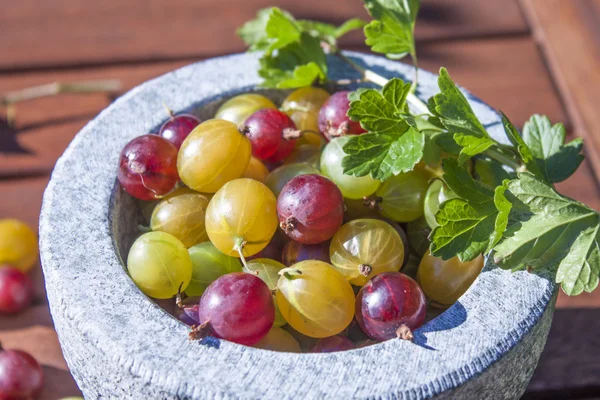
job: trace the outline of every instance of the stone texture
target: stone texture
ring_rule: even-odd
[[[350,352],[322,354],[287,354],[249,348],[224,341],[189,342],[187,338],[187,327],[167,314],[138,290],[126,274],[120,253],[125,254],[136,234],[135,227],[141,216],[133,200],[122,192],[115,183],[117,161],[121,148],[133,138],[156,129],[164,119],[163,101],[176,111],[190,110],[207,119],[222,99],[256,88],[261,79],[256,75],[257,61],[255,55],[232,55],[191,65],[148,82],[126,94],[105,110],[79,133],[58,162],[44,197],[40,225],[41,256],[51,310],[67,363],[86,398],[128,399],[281,398],[384,398],[419,399],[437,396],[443,398],[515,398],[522,393],[536,364],[546,339],[553,310],[555,286],[546,278],[524,272],[511,273],[489,265],[465,295],[446,312],[416,331],[414,343],[394,340]],[[407,79],[412,75],[410,67],[378,57],[349,53],[357,61],[388,77],[397,76]],[[498,116],[493,110],[476,98],[467,94],[476,113],[496,138],[506,142]],[[418,96],[425,99],[437,91],[435,75],[422,71]],[[330,61],[336,79],[354,77],[355,73],[335,60]]]

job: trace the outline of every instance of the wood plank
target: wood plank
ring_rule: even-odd
[[[442,66],[446,67],[455,81],[495,108],[504,111],[514,124],[521,126],[534,113],[547,115],[554,122],[562,121],[568,127],[569,122],[554,88],[541,56],[537,50],[534,41],[529,37],[519,38],[492,39],[441,43],[428,43],[421,46],[418,54],[420,66],[436,73]]]
[[[532,379],[528,387],[528,392],[523,399],[554,399],[577,398],[597,398],[600,391],[600,360],[597,355],[600,348],[600,309],[572,309],[570,310],[557,310],[554,315],[553,323],[549,335],[547,343]]]
[[[85,124],[110,103],[110,99],[103,93],[85,95],[67,94],[37,99],[17,104],[16,124],[14,128],[9,127],[0,120],[0,178],[12,176],[48,173],[73,137]],[[124,89],[129,89],[145,81],[187,64],[192,61],[179,61],[127,66],[117,66],[68,70],[58,70],[46,72],[25,73],[16,75],[0,75],[0,93],[11,91],[55,81],[69,82],[83,80],[117,78],[121,80]]]
[[[8,71],[12,69],[99,64],[145,60],[161,60],[211,56],[243,51],[244,45],[235,35],[236,28],[253,17],[258,9],[276,4],[271,0],[223,1],[217,4],[208,0],[152,0],[83,2],[75,0],[59,0],[43,4],[35,0],[12,1],[0,0],[0,31],[0,48],[4,49],[0,62],[0,70]],[[417,28],[417,39],[430,40],[505,34],[521,34],[527,32],[527,27],[521,15],[516,0],[481,1],[477,0],[424,0]],[[299,17],[337,23],[353,17],[368,18],[361,1],[337,2],[282,0],[277,5]],[[362,43],[364,38],[359,32],[343,41],[348,44]]]
[[[587,153],[595,172],[596,177],[600,176],[600,137],[597,133],[600,122],[598,107],[600,103],[600,54],[600,0],[573,0],[569,1],[553,0],[522,0],[522,4],[533,30],[535,37],[547,58],[549,65],[562,97],[564,98],[567,110],[577,133],[586,140]]]
[[[568,125],[564,112],[533,43],[530,38],[513,38],[502,40],[485,40],[439,43],[426,43],[421,46],[420,60],[422,67],[436,72],[440,66],[447,66],[453,78],[493,106],[504,110],[516,125],[520,125],[534,112],[546,114],[554,121],[563,121]],[[9,150],[0,151],[0,177],[48,172],[52,168],[56,160],[78,130],[93,116],[110,103],[106,96],[99,94],[85,95],[63,95],[35,100],[19,104],[17,108],[16,132],[4,128],[7,134],[0,135],[7,143],[1,148]],[[122,80],[124,89],[128,89],[144,81],[195,60],[191,59],[185,61],[153,63],[140,65],[122,65],[107,67],[57,70],[45,72],[34,72],[0,76],[0,93],[54,81],[75,81],[79,80],[117,78]],[[359,50],[367,50],[364,46],[353,47]]]

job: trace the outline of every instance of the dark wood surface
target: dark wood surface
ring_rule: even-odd
[[[600,30],[594,20],[600,13],[600,0],[424,0],[417,27],[418,50],[421,66],[433,72],[446,65],[455,80],[495,107],[504,111],[519,126],[533,113],[547,114],[554,122],[564,121],[571,137],[586,137],[588,159],[595,160],[600,142],[597,130],[600,83]],[[234,36],[235,28],[254,15],[257,9],[276,3],[270,0],[224,0],[218,3],[206,0],[178,0],[92,1],[58,0],[53,2],[0,0],[0,93],[50,82],[116,78],[122,81],[124,90],[173,69],[204,58],[243,50],[243,43]],[[18,104],[15,127],[7,127],[0,112],[0,217],[20,218],[36,229],[42,195],[54,163],[80,128],[111,102],[111,98],[101,94],[81,95],[66,94]],[[528,391],[527,398],[587,398],[600,393],[600,341],[600,292],[570,298],[560,295],[549,341]],[[0,339],[6,347],[21,348],[33,354],[44,366],[47,379],[42,399],[54,399],[79,393],[61,354],[48,310],[42,275],[38,267],[31,273],[37,288],[35,305],[17,317],[0,317]],[[365,15],[360,1],[284,1],[276,2],[300,17],[339,23],[348,18]],[[599,164],[586,161],[574,177],[558,186],[560,191],[600,210],[600,191],[596,178]],[[345,48],[366,51],[359,33],[344,40]]]

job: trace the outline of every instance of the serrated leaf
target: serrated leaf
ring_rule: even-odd
[[[504,238],[495,248],[494,260],[501,267],[514,270],[524,268],[551,270],[557,268],[557,281],[568,295],[573,295],[594,290],[598,284],[598,277],[600,273],[599,216],[597,212],[578,202],[558,194],[553,188],[531,174],[522,172],[519,178],[508,182],[504,195],[511,204],[510,219]]]
[[[327,70],[326,57],[319,44],[319,40],[305,33],[302,35],[300,43],[293,43],[277,51],[276,54],[263,56],[260,61],[259,75],[264,79],[263,86],[275,88],[291,88],[307,86],[317,81],[325,81],[327,74]]]
[[[530,150],[533,157],[546,181],[551,184],[563,181],[573,174],[582,162],[584,157],[581,153],[583,143],[581,139],[577,139],[565,144],[566,134],[565,128],[561,123],[552,125],[549,119],[545,116],[533,115],[524,125],[522,134],[523,140]]]
[[[540,179],[545,179],[535,160],[531,151],[523,139],[518,131],[506,116],[502,112],[502,121],[506,135],[514,146],[516,147],[519,154],[528,171],[532,173]]]
[[[343,158],[342,163],[345,174],[360,176],[371,175],[374,179],[386,180],[394,175],[412,170],[415,164],[420,161],[423,155],[424,141],[424,135],[412,127],[400,134],[381,134],[369,133],[351,137],[344,146],[344,151],[347,155]]]
[[[491,236],[495,231],[495,221],[498,213],[492,201],[481,203],[471,203],[461,199],[450,199],[441,205],[436,217],[439,226],[432,231],[432,243],[430,248],[433,255],[447,260],[457,255],[462,262],[467,261],[475,258],[486,251],[491,241]]]
[[[265,51],[269,53],[300,40],[301,31],[300,28],[291,14],[276,7],[270,7],[259,10],[255,19],[247,22],[240,28],[238,29],[237,33],[248,46],[250,46],[249,51]]]
[[[454,143],[461,147],[459,155],[459,163],[462,164],[475,155],[482,153],[495,144],[474,112],[467,99],[453,81],[445,68],[441,68],[438,80],[438,84],[440,92],[428,100],[428,108],[440,121],[452,136]],[[448,135],[444,139],[447,146],[454,146],[449,140]]]
[[[381,90],[371,89],[364,90],[360,92],[358,100],[355,100],[350,103],[350,108],[347,113],[351,120],[356,121],[360,121],[362,127],[371,133],[391,133],[400,134],[408,129],[408,125],[402,116],[406,102],[406,98],[410,90],[410,85],[397,78],[392,78]]]
[[[491,237],[490,242],[486,251],[487,252],[491,251],[494,246],[503,238],[503,235],[507,228],[509,220],[510,212],[512,208],[512,204],[506,199],[505,193],[507,188],[504,184],[495,188],[494,199],[494,204],[498,212],[495,222],[495,229]],[[508,184],[507,180],[506,184]]]
[[[445,68],[441,68],[438,80],[438,85],[441,93],[434,95],[429,107],[432,108],[436,115],[440,116],[443,124],[450,132],[455,133],[469,134],[476,137],[489,137],[487,132],[475,114],[467,99],[453,81]]]
[[[457,160],[452,158],[448,158],[443,160],[443,168],[444,172],[443,179],[449,188],[460,197],[470,202],[481,203],[493,201],[494,192],[473,179],[466,168],[458,165]]]
[[[435,216],[439,226],[434,229],[432,233],[431,251],[434,256],[449,259],[457,255],[461,261],[471,260],[486,251],[501,238],[504,215],[499,218],[499,213],[494,202],[494,192],[475,181],[464,167],[460,167],[456,159],[445,159],[443,163],[444,174],[443,179],[451,190],[460,197],[443,202]]]
[[[467,161],[474,156],[482,153],[496,143],[493,140],[487,137],[478,137],[468,134],[458,133],[454,133],[454,139],[457,144],[462,147],[458,159],[459,164],[463,164]]]
[[[366,44],[371,47],[372,51],[386,54],[387,57],[397,59],[409,54],[415,54],[414,33],[414,26],[419,7],[419,0],[365,0],[365,5],[369,13],[375,20],[370,22],[365,28]]]
[[[272,52],[299,41],[302,32],[296,22],[291,15],[274,6],[271,10],[265,27],[265,31],[269,40],[268,52]]]
[[[266,30],[266,25],[273,7],[270,7],[259,10],[255,19],[248,21],[237,30],[238,36],[250,47],[249,51],[255,51],[267,49],[268,45]]]

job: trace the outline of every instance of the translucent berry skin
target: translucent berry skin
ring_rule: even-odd
[[[337,136],[350,135],[358,135],[366,132],[357,121],[351,121],[347,115],[350,105],[348,98],[349,91],[341,91],[333,94],[323,105],[319,112],[318,119],[319,130],[328,141]]]
[[[8,264],[24,272],[29,271],[35,264],[38,257],[38,239],[36,233],[26,224],[16,219],[0,219],[0,264]]]
[[[444,184],[441,180],[434,180],[430,185],[425,195],[424,204],[424,215],[428,225],[432,229],[438,226],[435,215],[439,210],[441,203],[458,196],[455,193],[447,187]]]
[[[298,163],[296,164],[286,164],[276,168],[270,173],[265,180],[265,185],[278,197],[285,185],[296,176],[310,174],[319,174],[319,171],[314,167],[306,163]]]
[[[153,200],[161,197],[172,191],[179,180],[177,168],[177,149],[172,143],[157,135],[143,135],[132,140],[122,150],[119,163],[118,180],[125,191],[135,198],[142,200]]]
[[[330,265],[321,261],[307,260],[296,264],[286,269],[290,271],[288,275],[281,275],[278,282],[276,297],[277,304],[283,316],[293,329],[305,335],[315,338],[322,338],[339,334],[351,323],[354,316],[354,293],[351,286],[345,278]]]
[[[180,114],[178,115],[174,115],[162,125],[159,131],[159,135],[173,144],[178,150],[183,142],[191,132],[201,121],[195,116],[187,114]]]
[[[220,119],[232,122],[237,126],[241,125],[249,116],[260,109],[268,108],[277,109],[276,105],[268,98],[262,95],[254,93],[246,93],[234,97],[226,101],[216,112],[215,119]]]
[[[268,168],[258,159],[254,157],[251,157],[250,161],[247,167],[242,176],[242,177],[246,178],[250,178],[258,181],[264,183],[267,176],[268,176],[269,172]]]
[[[25,352],[17,350],[5,350],[0,347],[0,399],[5,400],[33,399],[38,395],[43,386],[43,371],[40,365],[32,356]]]
[[[325,353],[350,350],[356,348],[356,346],[351,340],[346,337],[338,335],[333,336],[321,339],[315,343],[315,345],[311,348],[310,352],[315,353]]]
[[[273,327],[264,338],[253,346],[261,349],[282,352],[300,353],[301,349],[297,340],[288,332],[278,327]]]
[[[188,187],[199,192],[208,193],[214,193],[226,183],[242,176],[250,161],[251,149],[250,141],[239,131],[237,126],[229,121],[219,120],[208,120],[197,126],[187,138],[182,145],[177,158],[177,167],[182,180]]]
[[[382,215],[392,220],[399,222],[409,222],[415,220],[424,214],[424,203],[425,195],[429,186],[429,176],[422,169],[413,169],[415,170],[394,176],[382,184],[375,193],[380,201],[379,205]]]
[[[484,265],[484,260],[482,254],[473,260],[462,263],[457,257],[445,261],[440,258],[432,256],[428,250],[423,257],[419,265],[417,273],[417,279],[427,297],[437,306],[446,307],[451,305],[457,301],[467,290],[473,283],[479,275]]]
[[[240,178],[227,183],[214,195],[209,204],[206,215],[206,228],[210,241],[222,252],[230,256],[239,257],[237,246],[243,242],[243,256],[252,256],[265,248],[272,238],[277,228],[276,200],[274,194],[263,184],[250,178]]]
[[[292,118],[299,130],[319,132],[318,119],[318,114],[320,109],[330,96],[328,92],[322,88],[310,87],[303,87],[294,91],[287,96],[282,103],[281,108]]]
[[[247,273],[232,273],[220,277],[207,288],[200,301],[198,317],[200,321],[208,322],[213,335],[226,340],[245,345],[253,345],[265,337],[274,324],[275,310],[271,292],[265,282],[255,275]]]
[[[301,163],[305,163],[310,165],[318,169],[321,155],[321,147],[309,144],[304,144],[302,145],[297,145],[290,155],[284,160],[284,165]]]
[[[31,304],[34,294],[33,286],[29,276],[17,269],[9,266],[0,266],[0,314],[4,313],[9,314],[18,313],[24,310]]]
[[[381,273],[399,271],[403,263],[405,250],[403,242],[399,234],[391,225],[384,221],[376,219],[357,219],[344,224],[336,233],[332,239],[330,247],[330,256],[332,265],[349,280],[351,284],[358,286],[366,284],[368,280]]]
[[[286,266],[290,266],[298,262],[308,260],[317,260],[330,263],[329,252],[329,240],[318,244],[310,245],[302,244],[295,241],[289,241],[284,247],[282,253],[282,261]]]
[[[295,177],[284,186],[277,200],[277,212],[281,228],[290,238],[303,244],[315,244],[323,242],[331,238],[343,223],[344,209],[343,198],[340,190],[332,181],[320,175],[309,174]]]
[[[162,232],[149,232],[142,235],[134,242],[128,254],[127,267],[129,274],[134,282],[142,292],[151,297],[159,299],[167,299],[176,295],[179,290],[185,291],[191,279],[192,273],[192,263],[187,249],[182,242],[170,234]]]
[[[351,175],[344,174],[342,164],[342,160],[346,155],[342,147],[351,139],[346,136],[333,139],[326,145],[322,152],[320,162],[320,169],[323,175],[332,180],[340,189],[345,198],[354,199],[361,199],[372,194],[377,190],[381,183],[379,180],[374,179],[369,176],[356,177]]]
[[[258,277],[266,283],[270,290],[273,290],[277,288],[277,284],[279,277],[279,271],[285,267],[283,264],[272,259],[264,258],[258,258],[248,262],[247,265],[247,272],[255,273]],[[274,326],[279,327],[285,325],[286,323],[278,308],[276,303],[274,303],[275,307],[275,315]]]
[[[196,244],[208,240],[208,236],[205,228],[205,216],[209,201],[208,197],[199,193],[193,194],[182,194],[175,196],[170,196],[160,201],[153,211],[150,224],[150,228],[154,231],[160,231],[168,233],[179,239],[186,247],[190,247]]]
[[[292,131],[296,130],[296,126],[290,117],[283,112],[275,109],[261,109],[252,114],[244,123],[244,130],[247,137],[250,141],[252,145],[252,155],[262,160],[267,160],[271,162],[277,162],[281,161],[291,153],[295,146],[296,139],[284,139],[284,133],[288,131]]]
[[[223,275],[234,272],[242,272],[242,266],[239,259],[227,255],[218,250],[211,242],[208,241],[191,246],[188,250],[192,263],[192,276],[189,284],[184,291],[189,296],[201,296],[210,284]]]
[[[399,272],[387,272],[377,276],[363,286],[356,298],[356,320],[363,331],[371,338],[377,340],[386,340],[397,337],[396,330],[403,325],[407,325],[412,330],[419,328],[424,322],[426,314],[426,299],[422,289],[413,279]]]

